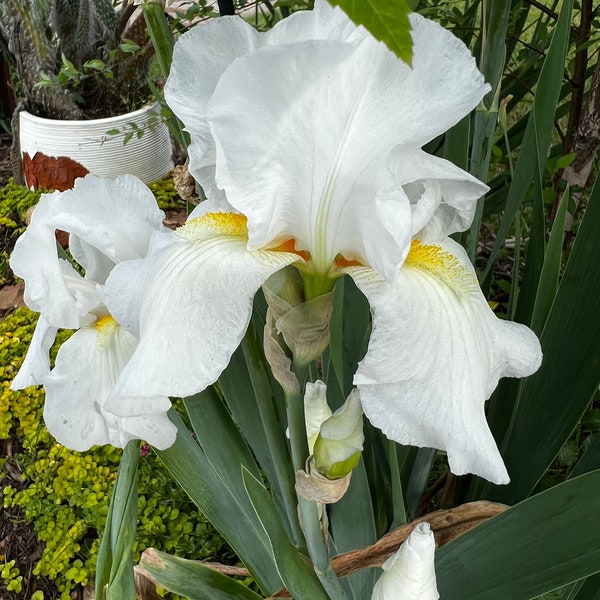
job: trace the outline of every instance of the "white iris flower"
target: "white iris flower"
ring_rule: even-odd
[[[217,380],[241,340],[250,318],[254,294],[271,274],[293,263],[302,273],[308,299],[332,290],[336,278],[349,274],[370,302],[374,325],[368,351],[354,378],[366,416],[389,437],[399,442],[446,450],[453,473],[475,473],[500,484],[509,478],[484,416],[484,403],[503,376],[525,376],[537,370],[542,357],[537,339],[527,327],[497,319],[486,304],[465,251],[446,236],[469,227],[478,199],[488,188],[446,160],[426,154],[421,147],[456,123],[477,105],[489,90],[464,44],[440,26],[417,15],[411,16],[414,53],[412,70],[339,10],[319,0],[314,11],[296,13],[261,34],[237,17],[216,19],[194,28],[177,43],[165,97],[191,134],[190,169],[210,198],[194,210],[185,225],[174,233],[154,235],[146,258],[117,265],[106,284],[109,311],[140,341],[117,386],[117,396],[192,395]],[[111,411],[126,406],[115,399]]]
[[[10,262],[14,273],[25,280],[25,303],[40,315],[27,356],[12,385],[13,390],[44,383],[46,394],[44,417],[49,431],[61,444],[81,452],[94,445],[110,443],[121,448],[132,438],[142,438],[161,449],[174,443],[175,431],[166,414],[170,406],[169,398],[159,395],[142,399],[121,399],[127,406],[119,417],[105,408],[120,373],[137,346],[137,339],[117,324],[105,306],[103,284],[116,263],[144,256],[152,233],[163,230],[163,214],[158,208],[152,192],[134,176],[123,176],[114,181],[89,175],[76,181],[74,190],[43,195],[32,216],[31,223],[17,243]],[[59,257],[55,235],[57,229],[69,232],[69,248],[74,259],[86,271],[84,276],[65,258]],[[59,328],[78,329],[59,349],[55,365],[51,372],[48,353]]]

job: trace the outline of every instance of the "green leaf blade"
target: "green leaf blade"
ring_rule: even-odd
[[[579,421],[600,383],[600,322],[598,318],[598,291],[600,287],[600,262],[594,259],[600,251],[600,176],[594,186],[560,285],[540,338],[544,356],[541,368],[525,381],[508,431],[502,442],[501,450],[511,478],[510,485],[492,488],[491,499],[510,504],[527,497],[546,470]]]
[[[385,43],[387,47],[408,65],[412,66],[412,39],[410,34],[411,28],[408,16],[411,11],[406,0],[396,0],[392,3],[387,0],[330,0],[330,4],[341,7],[355,24],[364,26],[376,39]]]
[[[280,575],[292,597],[303,598],[309,598],[313,600],[328,600],[329,597],[323,588],[308,558],[297,551],[291,543],[279,518],[271,497],[263,484],[248,471],[243,468],[243,477],[248,495],[267,535],[272,547],[273,556],[277,563]]]
[[[546,249],[543,266],[540,274],[531,323],[531,328],[539,335],[548,316],[558,286],[561,264],[564,232],[569,196],[568,187],[562,198],[551,232]]]
[[[257,583],[265,591],[271,593],[280,588],[282,584],[273,559],[270,543],[246,496],[245,503],[230,489],[225,481],[209,462],[201,449],[176,413],[172,410],[169,415],[172,422],[177,425],[179,431],[175,443],[169,448],[163,451],[155,450],[176,481],[213,525],[227,540],[237,554],[242,557]]]
[[[96,591],[96,600],[136,600],[133,567],[133,548],[136,536],[138,501],[137,473],[139,457],[139,442],[130,440],[124,450],[110,504],[109,512],[98,555],[95,585]]]
[[[494,263],[517,212],[524,200],[536,172],[541,176],[551,140],[556,110],[560,96],[562,79],[555,74],[563,72],[568,49],[573,1],[567,0],[563,4],[548,52],[541,70],[532,109],[528,119],[523,141],[506,201],[505,210],[497,232],[497,238],[491,252],[483,279],[488,284],[491,277]]]
[[[375,543],[377,539],[372,505],[364,463],[361,461],[358,466],[353,472],[349,488],[345,495],[337,502],[329,506],[329,518],[337,554],[368,546]],[[355,598],[368,598],[373,588],[375,581],[375,569],[363,569],[348,576],[348,581]]]
[[[600,571],[600,522],[597,517],[600,471],[594,471],[550,489],[515,506],[440,548],[436,553],[436,568],[438,588],[444,600],[528,600]]]
[[[141,574],[169,591],[185,597],[191,600],[261,600],[261,597],[237,581],[218,572],[198,562],[166,554],[155,549],[148,549],[142,555],[139,569]]]

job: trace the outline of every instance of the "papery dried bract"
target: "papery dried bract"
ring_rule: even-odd
[[[295,481],[295,487],[297,492],[304,497],[310,500],[323,504],[331,504],[339,501],[344,495],[349,487],[351,476],[351,471],[344,477],[337,479],[330,479],[321,474],[314,465],[314,461],[310,459],[304,469],[296,472]]]

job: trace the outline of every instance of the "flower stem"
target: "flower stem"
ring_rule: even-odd
[[[142,10],[146,23],[148,31],[156,56],[162,76],[166,79],[169,76],[172,59],[174,40],[172,33],[164,13],[164,5],[159,2],[147,2],[142,3]]]
[[[295,364],[293,369],[299,382],[300,393],[286,393],[286,404],[291,450],[293,466],[295,471],[303,469],[308,455],[308,445],[305,422],[303,392],[308,373],[308,365],[301,365]]]
[[[309,555],[312,561],[316,573],[325,589],[333,600],[346,600],[347,596],[333,569],[325,538],[327,532],[322,530],[322,524],[317,503],[298,495],[298,512],[301,526],[305,537]],[[300,384],[300,394],[286,394],[286,402],[292,459],[295,471],[304,469],[308,453],[308,445],[306,431],[304,411],[304,402],[302,392],[310,370],[309,366],[294,365],[294,371]]]
[[[329,293],[333,290],[336,282],[336,279],[328,275],[324,275],[315,273],[308,273],[302,272],[305,292],[305,300],[307,301]]]
[[[164,1],[160,0],[146,0],[141,6],[150,39],[152,43],[158,63],[161,75],[166,80],[169,75],[172,61],[173,51],[175,41],[164,11]],[[183,125],[166,104],[163,97],[161,104],[161,108],[169,112],[170,115],[166,122],[171,132],[179,144],[186,150],[189,142],[183,131]]]

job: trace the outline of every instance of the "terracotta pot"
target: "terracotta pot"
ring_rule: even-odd
[[[162,178],[172,169],[171,144],[168,129],[159,117],[159,104],[152,104],[133,112],[113,117],[92,120],[70,121],[41,118],[24,111],[20,113],[20,145],[26,183],[32,190],[40,187],[62,191],[71,188],[75,179],[90,172],[100,176],[114,177],[127,173],[136,175],[146,183]],[[126,136],[131,131],[143,131],[143,135]],[[109,135],[110,130],[119,130],[119,134]]]

